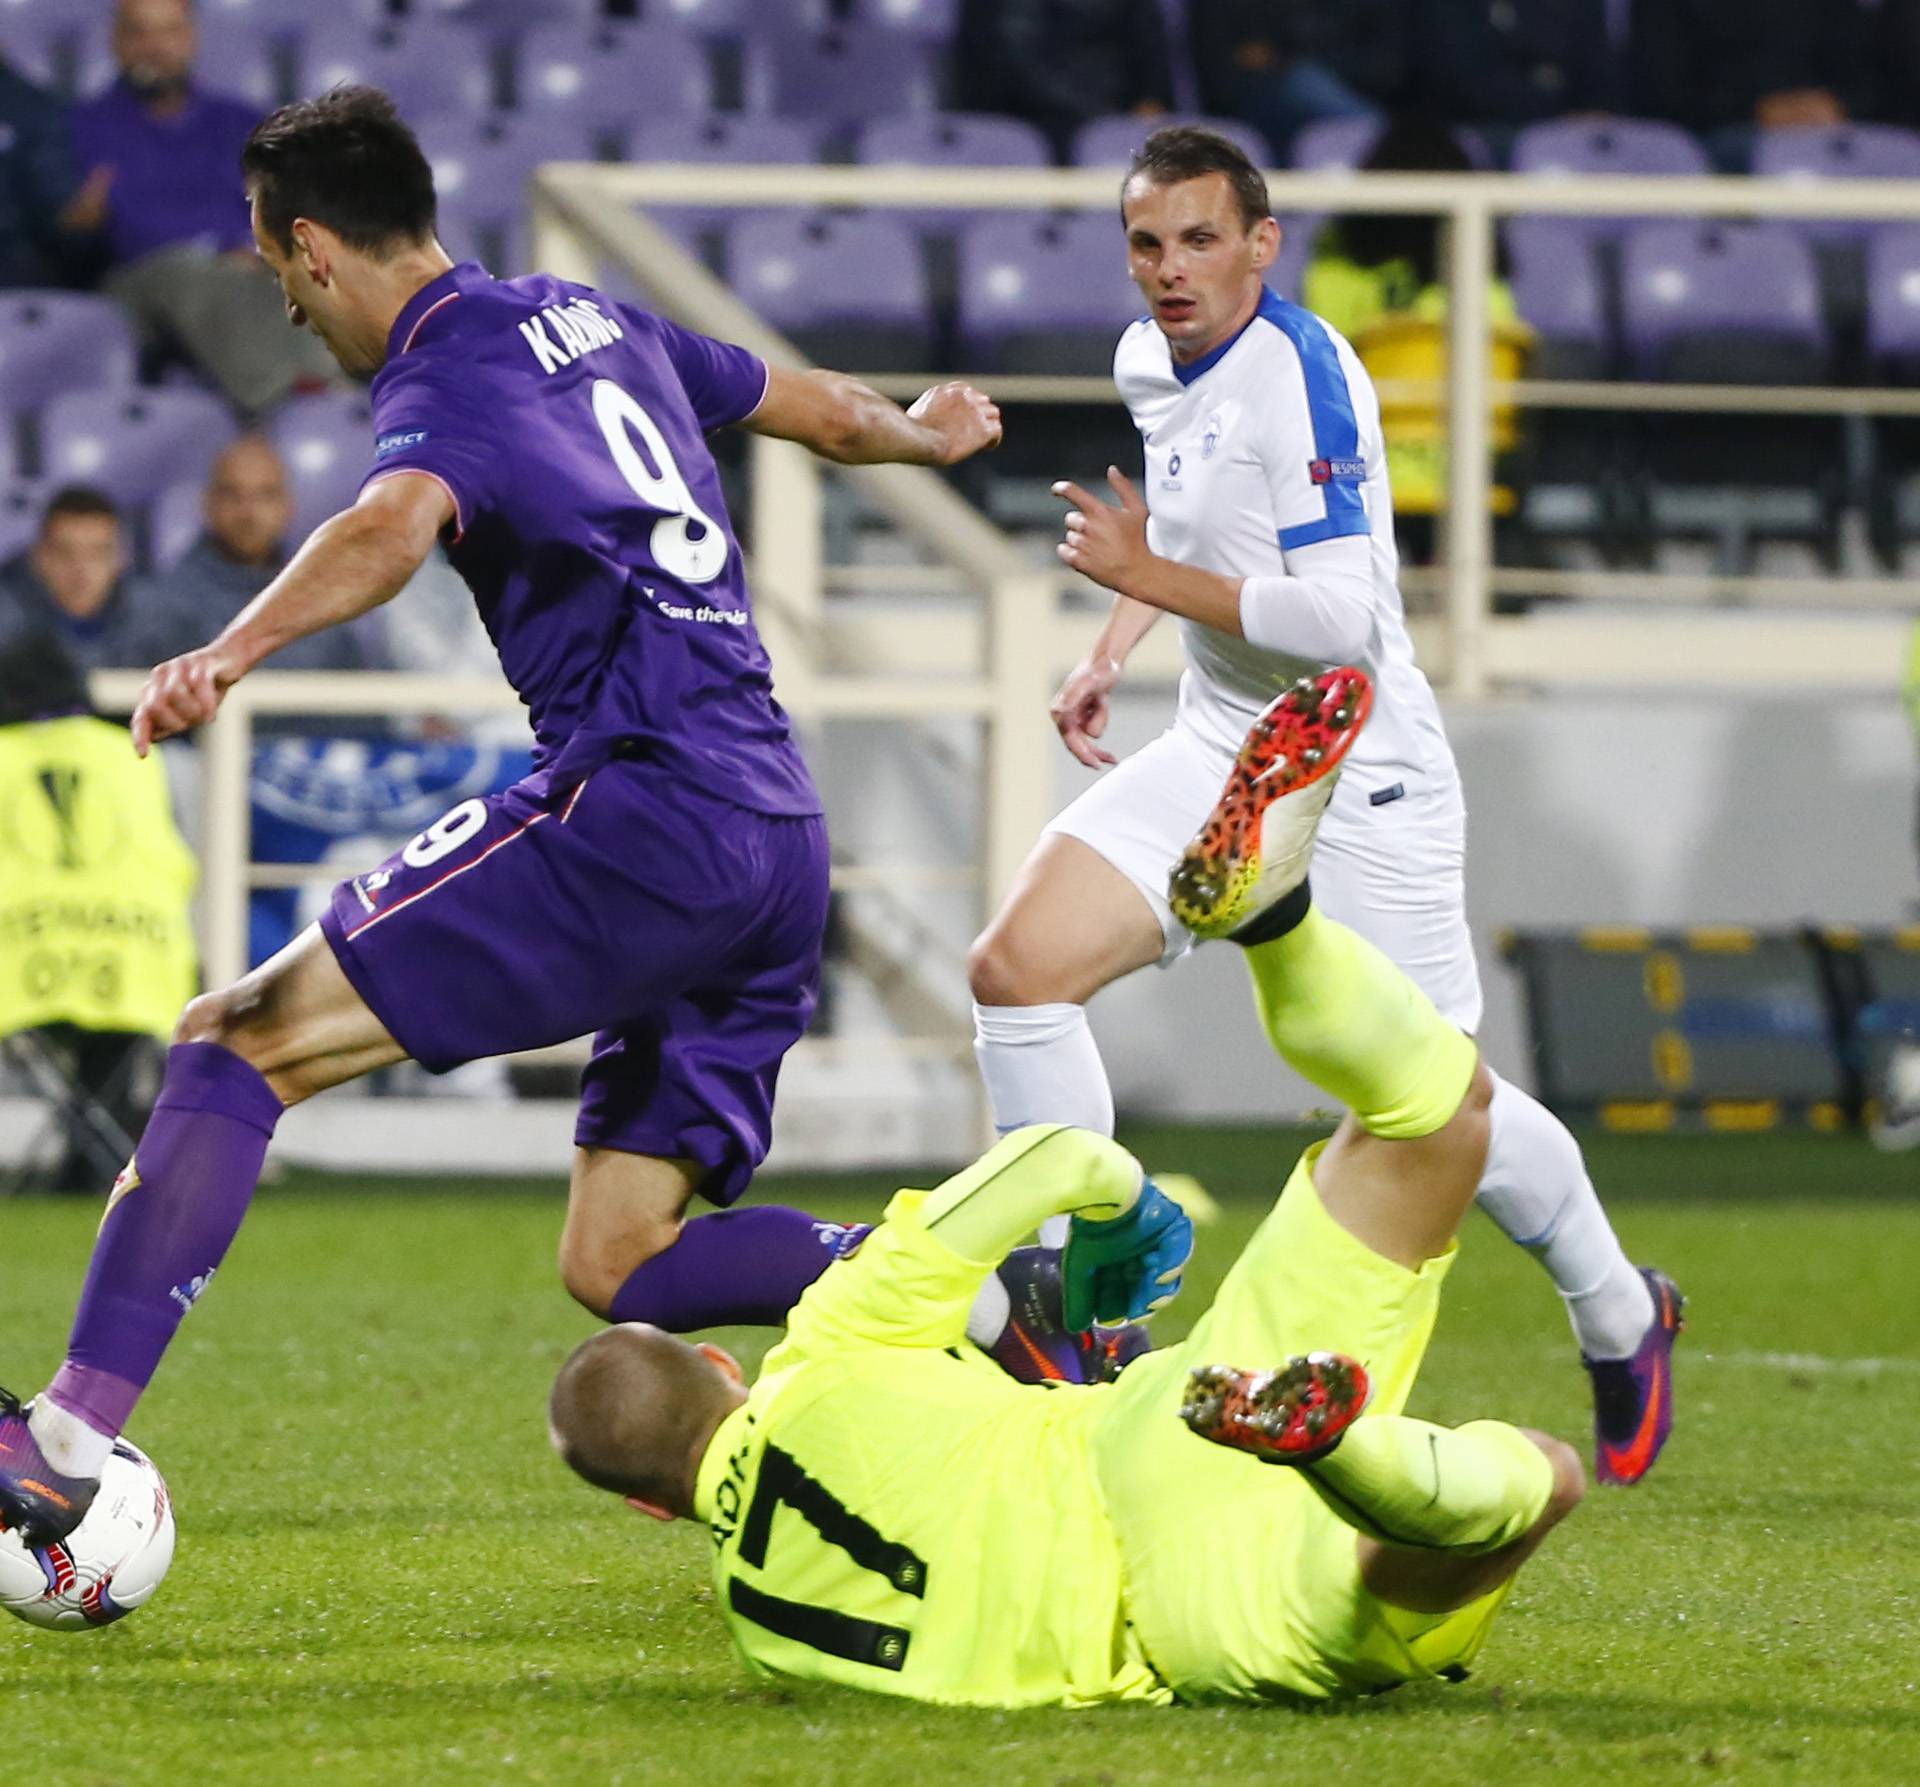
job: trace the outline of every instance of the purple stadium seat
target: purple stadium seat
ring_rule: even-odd
[[[913,233],[898,220],[874,214],[821,213],[809,216],[786,213],[749,217],[735,223],[727,233],[728,281],[741,298],[818,362],[875,371],[921,369],[932,363],[932,315],[926,275]]]
[[[279,39],[297,37],[316,24],[318,15],[333,19],[354,19],[369,28],[390,18],[385,0],[334,0],[322,10],[310,0],[196,0],[203,50],[209,38],[232,25],[245,25]]]
[[[736,39],[749,29],[759,15],[761,0],[644,0],[639,9],[644,22],[651,24],[675,23],[704,39],[713,40]]]
[[[1825,375],[1828,347],[1817,271],[1809,248],[1790,226],[1760,223],[1734,224],[1679,222],[1642,224],[1626,237],[1622,265],[1622,322],[1628,352],[1639,375],[1725,382],[1805,383]]]
[[[216,398],[194,389],[164,389],[127,392],[72,392],[51,401],[41,415],[43,475],[57,483],[97,483],[128,505],[142,506],[168,484],[186,479],[203,480],[213,459],[236,432],[230,414]]]
[[[841,21],[882,26],[907,33],[934,44],[945,45],[955,36],[960,8],[958,0],[853,0],[842,5],[839,0],[806,0],[799,12],[807,27],[819,29]]]
[[[135,383],[137,351],[134,333],[123,311],[110,298],[59,291],[19,290],[0,293],[0,414],[16,415],[39,408],[53,398],[73,390],[126,389]]]
[[[593,24],[604,15],[599,0],[412,0],[409,13],[416,18],[450,23],[486,33],[503,34],[556,23],[582,27]]]
[[[1100,373],[1109,370],[1118,334],[1144,311],[1141,298],[1127,274],[1123,244],[1113,216],[1105,212],[1057,217],[1005,215],[983,217],[964,232],[959,247],[958,331],[970,363],[1008,372]]]
[[[1511,285],[1518,312],[1540,337],[1543,356],[1552,363],[1550,376],[1599,377],[1605,369],[1609,338],[1602,285],[1591,242],[1576,218],[1522,217],[1508,223],[1505,236],[1511,267]]]
[[[1305,126],[1296,134],[1292,147],[1291,166],[1297,170],[1326,173],[1358,170],[1371,152],[1382,128],[1378,121],[1363,117],[1330,118]],[[1451,133],[1475,169],[1491,170],[1497,162],[1483,133],[1470,127],[1454,125]]]
[[[531,270],[528,255],[529,215],[528,182],[533,170],[544,162],[593,160],[592,134],[578,123],[564,118],[459,117],[422,118],[415,128],[432,167],[438,201],[441,239],[456,259],[478,259],[496,274],[508,278]]]
[[[204,530],[205,489],[199,482],[181,481],[170,485],[158,494],[148,506],[145,527],[147,569],[158,572],[170,569],[196,542]]]
[[[273,417],[267,431],[286,464],[294,499],[294,514],[289,530],[289,545],[303,541],[315,526],[354,501],[361,482],[372,466],[373,428],[368,400],[360,393],[330,392],[291,400]]]
[[[1608,175],[1637,176],[1698,176],[1712,171],[1703,147],[1678,125],[1648,120],[1604,119],[1564,120],[1533,125],[1517,133],[1511,162],[1515,172],[1545,179]],[[1571,220],[1592,243],[1612,246],[1641,220],[1628,216],[1589,216]]]
[[[919,167],[1047,167],[1053,162],[1047,139],[1038,128],[1019,119],[984,114],[944,113],[926,116],[906,116],[876,120],[861,130],[854,143],[854,161],[864,165],[903,165]],[[892,214],[922,230],[950,230],[980,215],[977,209],[930,207],[897,210]]]
[[[627,159],[635,162],[740,164],[809,164],[819,159],[821,128],[816,122],[715,113],[700,119],[655,118],[642,124],[629,141]],[[725,227],[756,213],[739,206],[683,205],[651,207],[661,222],[680,236]]]
[[[1105,166],[1124,167],[1154,130],[1177,124],[1196,125],[1211,129],[1233,141],[1263,170],[1274,165],[1270,147],[1259,132],[1238,121],[1200,115],[1141,118],[1127,114],[1096,119],[1080,128],[1073,140],[1071,162],[1078,167]]]
[[[861,130],[854,146],[854,160],[865,165],[902,164],[917,166],[1004,167],[1049,166],[1052,159],[1045,133],[1023,120],[991,114],[943,113],[932,116],[907,116],[878,119]]]
[[[102,0],[0,0],[0,53],[19,72],[36,83],[69,92],[77,90],[74,78],[82,41],[97,29],[103,32],[111,16],[111,6]]]
[[[1768,131],[1759,134],[1753,160],[1754,174],[1806,181],[1834,178],[1920,179],[1920,134],[1893,125],[1849,124]],[[1878,226],[1867,220],[1809,219],[1797,225],[1811,242],[1862,245]]]
[[[36,539],[45,505],[53,493],[53,487],[44,480],[34,480],[8,475],[0,483],[0,566],[8,563],[28,550]]]
[[[567,118],[613,143],[624,144],[643,119],[697,117],[712,109],[712,75],[706,51],[694,36],[676,26],[638,26],[607,24],[585,30],[565,25],[543,27],[527,34],[517,56],[516,96],[519,113],[529,118]]]
[[[478,35],[446,24],[370,28],[352,19],[335,17],[304,31],[298,55],[297,91],[310,97],[342,84],[369,84],[386,90],[404,115],[485,111],[493,105],[494,81],[488,48]]]
[[[1879,368],[1909,376],[1920,363],[1920,224],[1883,225],[1870,239],[1867,249],[1866,337],[1869,354]]]
[[[930,113],[937,108],[936,52],[925,40],[909,32],[878,24],[838,24],[821,31],[801,31],[782,19],[770,29],[749,39],[743,54],[743,79],[748,109],[850,125],[901,113]]]

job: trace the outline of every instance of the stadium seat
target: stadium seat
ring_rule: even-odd
[[[629,140],[627,160],[643,163],[808,164],[819,160],[822,127],[809,121],[715,113],[701,119],[655,118],[642,123]],[[648,207],[662,224],[687,240],[726,227],[756,213],[737,206],[687,204]]]
[[[1174,124],[1198,125],[1216,131],[1236,143],[1262,170],[1274,165],[1270,148],[1261,133],[1238,121],[1200,115],[1140,117],[1126,114],[1092,120],[1077,131],[1073,139],[1071,161],[1077,167],[1111,166],[1122,169],[1155,130]]]
[[[933,364],[934,326],[926,276],[915,237],[901,221],[876,214],[821,213],[808,216],[789,212],[747,217],[727,230],[728,280],[738,295],[815,361],[867,371],[922,370]]]
[[[35,83],[69,93],[76,91],[75,77],[83,40],[110,21],[112,7],[103,0],[0,0],[0,50],[9,65]]]
[[[1764,131],[1758,136],[1752,168],[1756,175],[1807,181],[1838,178],[1874,178],[1920,180],[1920,133],[1891,125],[1849,124]],[[1840,219],[1809,219],[1797,225],[1810,241],[1825,245],[1844,244],[1860,247],[1877,226],[1868,220]]]
[[[1380,123],[1365,116],[1325,119],[1303,127],[1294,138],[1290,165],[1296,170],[1325,173],[1357,170],[1366,160],[1381,132]],[[1475,169],[1491,170],[1497,161],[1484,134],[1470,127],[1455,125],[1450,132]]]
[[[1814,262],[1804,242],[1784,224],[1688,222],[1640,224],[1625,240],[1621,321],[1633,369],[1642,377],[1785,384],[1815,382],[1827,372],[1827,343]]]
[[[1648,120],[1604,118],[1559,120],[1530,126],[1517,133],[1511,161],[1514,172],[1544,179],[1560,179],[1587,176],[1700,176],[1712,172],[1705,150],[1690,134],[1676,125]],[[1588,216],[1570,220],[1594,243],[1611,249],[1640,220],[1631,216]]]
[[[205,490],[198,482],[186,481],[170,484],[151,501],[146,514],[144,568],[150,572],[168,571],[197,542],[205,526]]]
[[[314,25],[319,10],[311,0],[197,0],[203,51],[209,38],[231,26],[247,26],[279,39],[296,38]],[[384,0],[334,0],[323,10],[326,18],[358,20],[365,29],[390,20],[390,10]],[[111,13],[110,4],[100,10]]]
[[[5,565],[29,549],[37,536],[42,515],[54,488],[46,481],[7,475],[0,478],[0,565]],[[0,445],[0,461],[9,458]]]
[[[0,293],[0,413],[10,417],[37,410],[51,399],[73,390],[118,389],[134,385],[138,352],[133,329],[124,312],[112,300],[95,295],[51,290],[24,289]]]
[[[1642,224],[1626,237],[1622,253],[1622,330],[1630,367],[1637,376],[1693,382],[1777,386],[1820,382],[1830,375],[1830,343],[1812,249],[1790,226],[1774,223],[1731,224],[1680,222]],[[1830,565],[1838,560],[1837,528],[1846,462],[1843,424],[1838,418],[1766,415],[1668,415],[1642,418],[1635,455],[1647,515],[1655,532],[1720,537],[1727,569],[1742,561],[1749,538],[1763,533],[1815,540]]]
[[[334,17],[303,32],[298,54],[297,91],[313,95],[343,84],[369,84],[386,90],[402,113],[408,116],[490,109],[494,100],[494,74],[487,44],[477,35],[446,24],[370,28],[352,19]]]
[[[1124,246],[1115,218],[1105,212],[1058,217],[987,215],[964,231],[959,251],[958,334],[969,364],[1004,372],[1102,374],[1111,371],[1113,349],[1121,331],[1143,312],[1139,294],[1127,274]]]
[[[42,471],[53,482],[97,484],[128,506],[143,506],[169,484],[185,479],[204,480],[213,460],[236,432],[230,413],[214,396],[193,389],[165,389],[129,392],[71,392],[50,402],[42,414]]]
[[[806,0],[801,15],[812,28],[824,28],[841,21],[875,25],[903,31],[936,45],[950,44],[956,32],[960,8],[959,0]]]
[[[799,31],[782,21],[748,39],[744,48],[742,77],[746,108],[786,116],[816,118],[853,126],[877,117],[935,111],[938,97],[937,56],[931,45],[911,32],[875,24],[837,24],[822,31]]]
[[[714,104],[712,73],[706,51],[694,36],[676,26],[602,25],[584,31],[568,25],[545,26],[529,33],[520,44],[516,62],[515,91],[518,112],[527,119],[565,119],[590,130],[610,149],[630,147],[630,135],[639,120],[663,117],[681,119],[703,116]]]
[[[412,0],[410,15],[420,19],[452,23],[468,29],[497,34],[522,31],[529,27],[557,23],[585,26],[598,22],[605,11],[599,0]]]
[[[561,117],[515,118],[497,116],[427,118],[416,123],[417,134],[432,167],[439,206],[439,235],[455,259],[477,259],[500,277],[510,277],[530,271],[528,183],[533,170],[544,162],[593,160],[593,136],[581,123]]]
[[[1024,120],[985,114],[945,113],[928,116],[907,116],[877,120],[860,130],[854,144],[854,161],[865,166],[902,165],[921,167],[1048,167],[1053,161],[1045,134]],[[951,230],[982,214],[978,209],[928,206],[894,211],[893,215],[923,231]]]
[[[293,517],[289,529],[289,546],[302,542],[314,527],[354,501],[361,483],[372,466],[373,425],[367,397],[357,392],[328,392],[294,399],[281,407],[266,430],[284,461],[293,497]]]
[[[1516,309],[1540,339],[1538,370],[1546,377],[1589,379],[1605,376],[1611,355],[1603,287],[1590,243],[1577,218],[1521,217],[1511,220],[1504,231]]]

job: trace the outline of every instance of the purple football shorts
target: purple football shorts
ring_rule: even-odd
[[[703,1195],[719,1205],[736,1200],[767,1153],[778,1065],[809,1023],[817,997],[830,865],[824,818],[763,815],[719,801],[643,763],[616,759],[573,787],[546,794],[540,778],[460,803],[379,867],[338,885],[320,925],[353,987],[411,1057],[435,1073],[479,1057],[524,1051],[595,1034],[575,1133],[578,1144],[700,1163]]]

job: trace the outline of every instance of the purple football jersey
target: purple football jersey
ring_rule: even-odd
[[[427,473],[442,482],[457,509],[447,554],[473,593],[509,680],[530,709],[540,768],[553,786],[577,780],[614,754],[642,756],[735,805],[773,814],[818,814],[821,802],[772,691],[770,665],[753,624],[743,568],[705,434],[750,415],[765,394],[767,369],[757,357],[550,275],[496,280],[477,264],[464,262],[417,292],[397,318],[372,394],[377,445],[370,481],[405,470]]]

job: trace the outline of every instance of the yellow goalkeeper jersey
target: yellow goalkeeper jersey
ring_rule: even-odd
[[[1107,1388],[1019,1386],[965,1341],[965,1318],[990,1262],[966,1260],[929,1232],[918,1216],[925,1194],[902,1191],[855,1255],[837,1263],[805,1293],[749,1397],[719,1428],[700,1469],[695,1512],[711,1529],[718,1603],[740,1656],[755,1672],[814,1678],[936,1702],[1006,1706],[1170,1699],[1125,1618],[1118,1542],[1100,1500],[1089,1448],[1090,1425]]]

